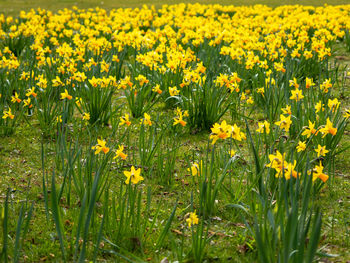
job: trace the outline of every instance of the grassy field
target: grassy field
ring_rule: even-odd
[[[19,0],[10,1],[2,0],[0,2],[0,12],[11,15],[16,15],[22,10],[28,11],[32,8],[40,8],[52,10],[57,10],[65,8],[70,8],[74,5],[80,8],[93,8],[98,6],[109,10],[115,8],[132,8],[141,7],[144,5],[153,5],[157,8],[159,8],[163,5],[167,4],[188,3],[215,4],[230,5],[234,5],[238,6],[243,5],[250,5],[261,4],[275,7],[281,5],[301,5],[320,6],[325,4],[336,5],[349,4],[349,0],[330,0],[326,1],[312,0],[234,0],[236,1],[228,0],[210,1],[210,0],[188,1],[190,0],[184,1],[175,0],[170,2],[166,0],[159,0],[155,1],[149,0],[142,1],[138,0],[120,1],[107,0],[103,1],[83,0],[84,1],[65,0],[55,1],[51,0],[43,1]]]
[[[298,254],[305,247],[305,253],[299,256],[306,262],[345,262],[350,260],[350,161],[350,129],[342,121],[343,112],[350,107],[350,39],[320,35],[326,46],[331,48],[331,56],[324,60],[313,57],[311,62],[290,58],[291,50],[286,51],[286,58],[281,60],[284,71],[280,70],[271,54],[266,55],[260,47],[254,47],[260,64],[267,57],[267,62],[278,85],[274,87],[265,67],[250,68],[222,53],[207,39],[198,46],[194,41],[202,38],[191,34],[188,43],[162,25],[139,24],[139,20],[152,23],[154,18],[147,15],[139,19],[136,12],[130,15],[131,24],[142,32],[132,40],[124,36],[119,50],[116,46],[100,53],[94,49],[100,42],[89,43],[89,39],[79,42],[74,42],[69,30],[75,26],[58,19],[58,23],[68,27],[64,34],[57,28],[59,44],[49,37],[45,43],[52,51],[44,51],[44,46],[31,46],[33,39],[11,42],[4,38],[0,40],[0,49],[4,57],[13,52],[20,58],[20,68],[7,70],[1,63],[0,109],[3,114],[9,105],[18,105],[10,101],[17,91],[22,101],[31,97],[33,105],[23,110],[18,106],[14,114],[21,117],[12,131],[0,136],[0,250],[0,261],[36,262],[43,261],[53,262],[87,260],[91,261],[158,262],[167,257],[170,262],[273,262],[277,255]],[[6,15],[17,16],[20,11],[38,7],[54,11],[75,6],[86,8],[99,6],[108,10],[115,8],[141,7],[145,4],[160,7],[170,1],[87,1],[0,1],[0,10]],[[169,40],[173,38],[187,48],[168,57],[169,50],[163,54],[169,63],[157,62],[171,68],[171,57],[190,60],[180,72],[155,70],[141,63],[136,54],[145,55],[159,45],[151,31],[158,27],[164,31],[166,47],[175,44]],[[226,102],[231,100],[235,102],[219,106],[209,103],[198,91],[205,81],[193,80],[193,89],[186,90],[185,80],[187,69],[192,74],[205,75],[216,80],[222,76],[230,78],[237,72],[235,86],[238,90],[229,92],[224,85],[215,85]],[[203,4],[211,3],[242,5],[265,4],[274,7],[284,4],[294,4],[319,6],[325,4],[348,4],[350,1],[267,1],[197,1]],[[329,177],[325,184],[318,179],[311,187],[311,180],[293,178],[293,171],[307,178],[311,167],[322,162]],[[303,215],[311,221],[311,227],[306,234],[287,248],[288,238],[283,239],[281,232],[292,233],[304,231],[307,227],[292,231],[295,222],[302,222]],[[267,168],[270,156],[279,151],[287,153],[288,170],[279,175],[278,168]],[[288,103],[292,105],[293,123],[290,132],[275,123],[283,116],[281,111]],[[112,85],[106,84],[101,93],[85,92],[96,75],[102,87],[104,78],[111,76],[116,78]],[[92,121],[96,108],[88,108],[98,98],[109,99],[111,107],[105,106],[96,121]],[[224,113],[214,122],[203,123],[204,116],[197,114],[212,107]],[[257,41],[251,40],[238,28],[229,43],[244,38],[245,43],[238,43],[237,47],[251,48]],[[343,136],[338,144],[334,135],[321,133],[327,118],[331,118],[338,130],[337,136]],[[221,126],[217,134],[226,129],[221,120],[231,124],[237,124],[243,134],[233,139],[233,126],[215,138],[213,124]],[[134,166],[141,169],[142,181],[125,184],[127,173]],[[73,45],[87,47],[83,57],[71,54],[69,48],[59,50],[66,41]],[[253,37],[261,33],[259,20],[247,13],[238,19],[245,19],[259,30],[250,32]],[[314,131],[310,139],[300,134],[310,126],[308,117],[317,123],[319,132]],[[204,14],[198,14],[193,21],[201,21],[198,32],[212,32],[218,25],[202,29]],[[225,11],[214,13],[231,26],[230,17],[236,12]],[[309,141],[305,154],[294,151],[297,141]],[[297,83],[305,96],[301,101],[290,97]],[[316,156],[315,149],[320,144],[327,145],[330,155]],[[341,103],[338,110],[327,109],[327,101],[337,97]],[[99,28],[109,43],[118,39],[118,35]],[[315,104],[321,99],[325,102],[326,113],[315,113]],[[267,128],[257,131],[258,123],[268,120],[271,125],[271,133],[267,135]],[[172,27],[178,31],[183,25],[187,30],[193,26],[180,19]],[[144,89],[146,99],[136,106],[129,100],[141,95]],[[320,92],[323,83],[332,78],[332,87],[329,92]],[[32,70],[36,73],[34,78],[22,79],[21,72]],[[117,16],[118,30],[129,32],[129,28]],[[257,229],[266,234],[261,241],[267,252],[265,261]],[[315,82],[314,89],[306,88],[306,78],[311,76]],[[149,95],[154,85],[159,83],[161,91],[158,95]],[[55,76],[60,76],[65,85],[54,88]],[[150,113],[153,126],[147,127],[144,112]],[[119,145],[124,145],[125,160],[116,153]],[[49,84],[44,89],[38,84],[45,74]],[[171,95],[171,86],[181,87],[180,95]],[[312,22],[315,29],[306,32],[311,35],[321,25],[315,18]],[[80,81],[74,69],[87,74],[87,79]],[[35,85],[38,96],[24,95]],[[183,127],[173,122],[182,117],[188,122]],[[151,84],[141,84],[140,74],[146,75]],[[270,101],[255,90],[263,86]],[[330,20],[335,24],[340,18],[329,12]],[[125,114],[130,114],[131,127],[125,125]],[[32,30],[35,38],[41,40],[38,27]],[[322,215],[322,228],[317,229],[317,217]],[[289,260],[280,262],[302,262],[291,255]],[[107,149],[96,140],[105,138]],[[127,75],[131,78],[134,88],[128,87]],[[266,33],[264,43],[267,47],[271,40]],[[191,218],[195,213],[199,218],[199,225]],[[96,23],[107,19],[100,13]],[[46,58],[57,58],[53,66]],[[102,70],[106,60],[111,69]],[[45,107],[53,110],[44,117]],[[271,13],[278,20],[284,15]],[[91,119],[82,120],[87,111]],[[310,256],[313,245],[317,255]],[[201,108],[203,101],[209,104],[205,109]],[[98,65],[89,64],[92,57]],[[10,124],[6,119],[0,128]],[[142,48],[136,43],[145,43],[146,48]],[[204,63],[205,69],[201,71],[200,61]],[[50,124],[43,121],[46,117],[51,119]],[[273,27],[266,27],[278,36]],[[293,169],[292,160],[299,160]],[[311,47],[310,42],[305,42],[306,49]],[[289,31],[295,20],[284,30]],[[145,112],[138,109],[150,106]],[[10,27],[6,25],[3,29],[8,32]],[[191,58],[190,48],[196,58]],[[80,107],[76,101],[82,98]],[[212,63],[211,57],[219,58]],[[172,1],[173,4],[187,1]],[[251,105],[248,98],[255,100]]]

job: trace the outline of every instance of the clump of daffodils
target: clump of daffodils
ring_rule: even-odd
[[[220,139],[224,140],[231,137],[235,140],[240,141],[247,139],[245,135],[236,124],[232,125],[227,124],[225,120],[220,123],[222,124],[216,123],[215,123],[211,130],[210,140],[212,140],[212,144],[214,144]]]

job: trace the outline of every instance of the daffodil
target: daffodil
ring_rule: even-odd
[[[140,86],[144,86],[143,85],[148,83],[149,81],[146,77],[142,75],[139,75],[134,79],[139,82]]]
[[[180,124],[183,128],[187,123],[187,122],[183,120],[183,114],[181,113],[176,117],[174,117],[174,121],[173,126],[174,126],[178,124]]]
[[[132,166],[130,171],[124,171],[124,175],[125,175],[127,179],[125,181],[126,184],[129,184],[131,180],[132,185],[133,184],[136,184],[144,179],[141,175],[140,177],[141,169],[142,168],[138,168],[136,171],[134,166]]]
[[[60,115],[56,117],[56,123],[62,123],[62,116]]]
[[[212,144],[215,144],[218,139],[223,139],[223,140],[229,137],[230,137],[232,130],[233,127],[232,126],[227,124],[225,120],[220,124],[219,123],[215,123],[213,127],[211,128],[212,134],[211,132],[210,139],[212,140]]]
[[[126,160],[127,156],[127,154],[123,153],[124,149],[124,146],[123,145],[120,145],[119,144],[118,149],[115,153],[115,157],[114,155],[113,159],[117,159],[119,157],[124,160]]]
[[[229,151],[229,153],[231,158],[235,156],[236,155],[236,151],[232,149]]]
[[[305,85],[306,89],[308,89],[314,86],[315,86],[315,82],[314,84],[312,77],[310,80],[310,78],[306,78],[306,84]]]
[[[33,88],[27,89],[26,97],[27,95],[27,97],[34,96],[32,97],[37,97],[37,93],[35,91],[35,87],[31,87]]]
[[[265,90],[263,86],[262,88],[258,88],[256,92],[260,94],[264,97]]]
[[[152,91],[158,93],[158,94],[162,94],[162,90],[160,89],[160,85],[156,85],[156,86],[152,88]]]
[[[324,168],[321,162],[320,162],[318,166],[317,164],[313,170],[312,176],[313,176],[312,180],[314,181],[319,178],[320,179],[324,182],[326,182],[328,180],[329,176],[323,173],[323,170]]]
[[[295,171],[296,163],[296,162],[295,159],[293,163],[287,163],[285,167],[284,166],[284,170],[280,172],[281,173],[277,175],[284,175],[285,179],[288,180],[292,177],[297,178],[299,174]]]
[[[350,109],[345,109],[344,116],[345,119],[349,119],[350,117]]]
[[[299,83],[298,85],[297,80],[294,76],[293,80],[289,80],[289,82],[290,86],[295,88],[296,89],[300,88],[299,87]]]
[[[55,79],[52,79],[52,86],[55,87],[63,86],[63,84],[59,77],[59,75],[58,77],[57,75]]]
[[[318,132],[317,131],[314,127],[315,127],[315,123],[314,123],[309,120],[309,126],[305,128],[305,129],[302,134],[303,136],[307,136],[308,139],[311,135],[315,134],[316,136]]]
[[[4,109],[3,113],[3,117],[1,118],[5,119],[10,118],[10,119],[14,119],[15,115],[13,114],[12,113],[11,108],[9,108],[6,112]]]
[[[67,88],[66,90],[65,88],[65,92],[61,93],[61,98],[62,100],[65,99],[71,100],[72,98],[72,96],[68,94]]]
[[[238,141],[241,141],[245,139],[245,135],[235,123],[231,128],[230,136],[234,139]]]
[[[289,105],[285,106],[287,107],[281,109],[283,114],[291,115],[292,114],[291,110],[291,106]]]
[[[298,102],[300,100],[304,98],[303,93],[302,95],[302,90],[299,90],[297,87],[296,89],[291,91],[292,95],[290,98],[292,100],[294,100]]]
[[[256,131],[259,133],[264,133],[269,134],[270,132],[270,123],[265,120],[264,122],[258,122],[258,129]]]
[[[20,76],[20,80],[28,80],[29,78],[29,72],[25,72],[23,71]]]
[[[190,171],[192,175],[193,176],[200,175],[202,168],[202,161],[199,163],[201,164],[199,167],[199,164],[195,162],[193,163],[192,163],[191,167],[186,170],[189,171]]]
[[[144,117],[145,118],[141,119],[140,123],[146,126],[152,126],[151,116],[149,114],[145,113],[144,112]]]
[[[320,101],[316,103],[315,107],[316,113],[321,112],[319,111],[324,111],[324,103],[323,105],[322,101]]]
[[[92,150],[95,150],[95,155],[99,154],[101,151],[105,154],[107,154],[108,153],[110,149],[106,146],[106,141],[102,139],[97,139],[97,143],[96,145],[91,147]]]
[[[88,81],[92,86],[92,87],[96,87],[95,88],[99,86],[101,81],[100,79],[95,78],[95,76],[93,76],[91,80],[90,78]]]
[[[121,125],[121,126],[125,124],[125,125],[129,126],[131,125],[131,121],[129,119],[129,114],[125,114],[124,116],[120,117],[120,121],[119,125]]]
[[[330,98],[328,101],[328,106],[330,110],[334,113],[335,110],[337,110],[340,104],[340,103],[336,97],[335,99],[331,100]]]
[[[315,149],[316,154],[317,152],[317,157],[324,156],[329,152],[326,148],[325,146],[318,145],[317,149]]]
[[[177,96],[180,92],[177,88],[176,86],[172,87],[169,87],[169,92],[170,96]]]
[[[11,97],[11,102],[13,103],[17,103],[15,102],[20,103],[22,101],[19,97],[17,92],[15,92],[15,95]]]
[[[328,93],[330,87],[331,88],[332,86],[331,79],[326,79],[320,86],[321,91],[323,91],[323,93]]]
[[[295,171],[296,163],[295,159],[293,163],[288,163],[285,159],[285,153],[283,153],[283,155],[278,151],[276,151],[276,154],[270,154],[269,157],[270,163],[265,166],[275,169],[276,173],[275,176],[278,177],[282,177],[284,176],[286,180],[289,180],[292,176],[296,178],[299,174]]]
[[[23,106],[25,107],[32,108],[33,105],[31,103],[31,99],[29,96],[28,98],[23,100]]]
[[[277,169],[281,170],[285,161],[285,153],[283,153],[283,156],[277,149],[276,154],[269,154],[268,159],[269,157],[270,163],[265,166],[270,168]]]
[[[337,131],[337,128],[333,127],[333,123],[331,122],[329,118],[327,118],[325,127],[320,129],[320,131],[323,135],[322,138],[324,138],[327,134],[336,135]]]
[[[275,122],[276,125],[280,127],[280,129],[284,129],[287,133],[288,132],[292,123],[291,118],[291,116],[285,117],[282,113],[280,116],[280,121]]]
[[[274,68],[275,68],[277,72],[283,72],[283,74],[286,70],[283,65],[283,63],[281,63],[275,62],[274,64]]]
[[[249,96],[249,97],[246,102],[248,103],[246,104],[253,104],[254,102],[253,98],[251,97],[253,96]]]
[[[297,152],[299,152],[304,151],[306,148],[306,143],[302,141],[299,141],[297,147],[296,146]]]
[[[112,57],[112,61],[115,62],[119,62],[120,61],[117,55],[113,55]]]
[[[82,98],[76,97],[75,99],[75,103],[78,108],[81,108],[81,103],[83,102]]]
[[[194,226],[192,225],[197,225],[199,223],[199,219],[197,215],[196,214],[196,210],[195,212],[191,212],[189,216],[186,220],[186,223],[187,221],[189,227]]]

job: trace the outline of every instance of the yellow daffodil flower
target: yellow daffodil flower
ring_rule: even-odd
[[[192,225],[197,225],[199,223],[199,219],[197,215],[196,214],[196,210],[195,212],[191,212],[189,216],[186,220],[186,223],[187,221],[189,227],[194,226]]]
[[[72,96],[68,94],[67,88],[66,90],[65,88],[65,92],[61,93],[61,100],[66,99],[71,100],[72,98]]]
[[[318,147],[319,148],[315,149],[316,154],[317,152],[317,157],[324,156],[329,152],[326,148],[325,146],[318,145]]]
[[[3,113],[3,117],[1,118],[5,119],[10,118],[10,119],[14,119],[15,115],[13,114],[12,113],[11,108],[9,108],[6,112],[4,109]]]
[[[96,145],[91,147],[92,150],[95,150],[95,155],[99,154],[101,151],[105,154],[107,154],[109,152],[109,148],[106,145],[106,141],[102,139],[97,139],[97,143]]]
[[[113,159],[117,159],[119,157],[124,160],[126,160],[127,156],[127,154],[123,153],[124,149],[124,146],[123,145],[119,145],[118,148],[119,149],[115,152],[116,154],[113,158]]]
[[[125,181],[126,184],[129,184],[131,180],[132,185],[133,184],[136,184],[144,179],[141,175],[140,177],[141,169],[142,168],[138,168],[136,171],[134,166],[132,166],[130,171],[124,171],[124,175],[128,178]]]

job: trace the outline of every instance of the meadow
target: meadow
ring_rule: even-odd
[[[20,1],[14,6],[3,0],[0,4],[5,13],[0,16],[0,262],[9,262],[267,262],[344,262],[350,260],[350,198],[349,127],[350,107],[349,103],[350,5],[339,1],[328,2],[342,5],[322,5],[309,1],[307,5],[279,5],[277,1],[265,2],[270,5],[233,6],[224,1],[209,5],[207,0],[199,4],[178,3],[171,5],[158,1],[154,7],[152,2],[131,1],[127,4],[102,1],[99,8],[94,1],[76,2],[42,2]],[[265,3],[251,0],[250,4]]]

